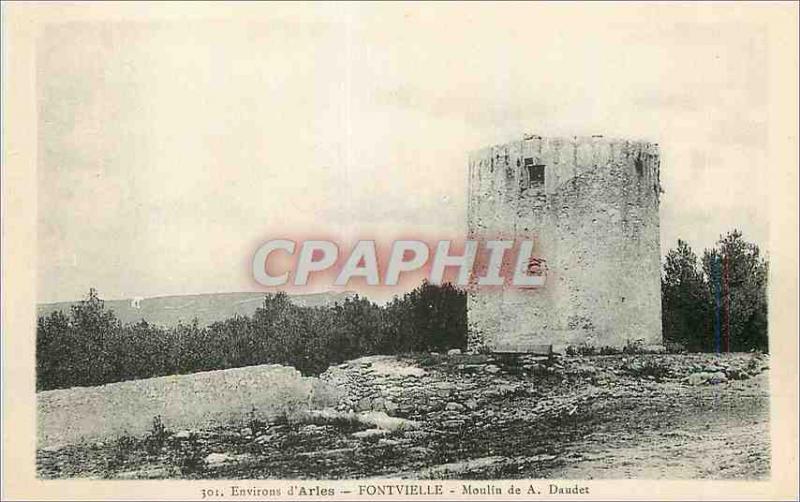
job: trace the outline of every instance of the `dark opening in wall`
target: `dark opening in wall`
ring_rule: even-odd
[[[515,183],[515,179],[516,171],[512,163],[506,161],[505,171],[504,173],[505,177],[504,186],[505,200],[510,203],[515,197],[515,192],[513,188]]]
[[[543,188],[545,181],[545,165],[541,164],[534,164],[534,160],[531,158],[525,158],[521,179],[521,188],[524,189],[535,187]]]

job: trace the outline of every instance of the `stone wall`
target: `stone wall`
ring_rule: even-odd
[[[659,147],[651,143],[608,139],[597,136],[589,138],[551,139],[534,137],[481,150],[470,156],[468,227],[471,239],[501,238],[535,240],[534,255],[547,261],[547,278],[544,287],[527,290],[508,288],[470,290],[468,302],[470,350],[529,344],[552,344],[557,351],[569,345],[621,346],[639,339],[646,345],[661,344],[659,209]],[[531,180],[530,173],[544,169],[544,180]]]
[[[79,387],[37,393],[37,427],[39,448],[52,448],[81,442],[113,439],[122,435],[141,436],[151,431],[154,417],[159,416],[165,425],[172,430],[206,427],[247,421],[253,412],[259,419],[269,419],[280,415],[333,404],[338,398],[336,390],[312,377],[304,377],[295,368],[279,365],[256,366],[161,377],[114,383],[96,387]]]

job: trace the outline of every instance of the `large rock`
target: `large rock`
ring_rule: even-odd
[[[233,458],[227,454],[221,453],[211,453],[205,457],[205,461],[207,465],[216,465],[231,461]]]
[[[707,383],[711,384],[715,384],[724,383],[728,381],[728,379],[725,373],[721,371],[718,371],[711,374],[707,381]]]
[[[181,430],[176,433],[172,436],[174,439],[181,440],[187,440],[191,438],[192,436],[192,432],[188,430]]]
[[[458,403],[454,402],[450,402],[446,404],[445,409],[448,411],[462,412],[466,409],[465,408],[464,406]]]
[[[395,402],[388,400],[387,399],[384,403],[385,410],[388,415],[392,415],[397,412],[398,408],[398,406]]]
[[[419,425],[412,421],[400,418],[388,416],[385,412],[370,412],[360,413],[356,415],[356,419],[361,423],[372,426],[372,427],[389,431],[394,431],[411,429],[415,428]]]
[[[371,409],[375,411],[386,411],[385,402],[385,400],[381,397],[377,397],[372,400],[372,405]]]
[[[372,409],[372,401],[369,397],[365,397],[361,399],[357,403],[356,407],[356,411],[368,411]]]
[[[724,372],[697,372],[690,374],[685,381],[691,385],[716,384],[727,382],[728,379]]]

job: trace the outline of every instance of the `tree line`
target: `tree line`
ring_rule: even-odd
[[[306,307],[293,304],[285,293],[266,294],[263,305],[251,316],[237,316],[202,327],[196,320],[168,328],[145,321],[123,324],[93,290],[67,313],[58,311],[37,320],[37,390],[99,385],[119,381],[271,363],[290,365],[307,374],[317,374],[334,364],[366,355],[438,351],[466,347],[467,333],[466,292],[450,284],[438,286],[426,283],[382,306],[358,296],[327,307]],[[714,351],[718,268],[722,256],[727,262],[727,303],[729,307],[730,351],[768,350],[767,323],[767,286],[768,264],[757,246],[744,240],[740,231],[734,230],[722,237],[713,249],[705,249],[700,259],[682,239],[665,256],[661,285],[663,336],[667,345],[693,351]]]
[[[448,350],[466,347],[466,293],[448,283],[441,286],[424,283],[412,291],[382,306],[358,296],[330,306],[308,307],[294,305],[285,293],[268,294],[253,316],[237,316],[203,327],[196,321],[165,327],[143,321],[123,324],[92,289],[84,300],[72,306],[69,314],[58,311],[37,320],[37,390],[99,385],[119,381],[271,363],[290,365],[307,374],[318,374],[331,365],[366,355]]]
[[[768,261],[761,253],[758,246],[745,240],[740,230],[732,230],[721,237],[713,248],[704,250],[703,255],[699,258],[685,241],[678,240],[676,247],[668,252],[664,261],[662,279],[662,321],[664,341],[668,344],[675,344],[689,351],[711,352],[718,349],[716,329],[723,331],[729,326],[730,351],[738,352],[755,350],[768,351],[767,300]],[[721,350],[726,348],[722,343]]]

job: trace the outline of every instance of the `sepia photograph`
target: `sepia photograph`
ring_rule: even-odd
[[[9,501],[42,498],[260,500],[336,498],[437,500],[638,497],[654,499],[792,499],[797,496],[797,4],[790,2],[279,3],[3,2],[3,472]],[[185,482],[159,490],[153,480]]]

